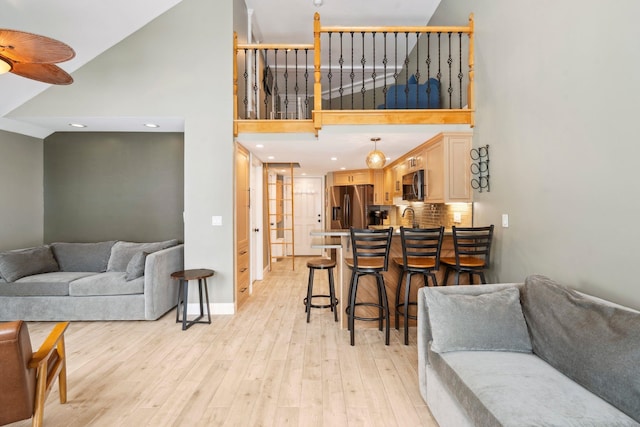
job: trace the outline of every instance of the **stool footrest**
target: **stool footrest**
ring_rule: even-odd
[[[370,302],[359,302],[354,304],[354,308],[360,306],[368,306],[377,308],[385,310],[384,309],[382,305]],[[378,317],[370,317],[356,316],[354,312],[353,318],[356,320],[367,321],[378,321],[382,318]],[[350,313],[350,306],[345,309],[346,314],[349,315]],[[382,319],[383,319],[387,318],[383,314]]]
[[[309,304],[310,307],[315,308],[332,308],[337,305],[338,305],[339,301],[338,298],[334,298],[334,302],[332,305],[330,302],[327,304],[321,305],[323,304],[315,304],[313,303]],[[313,298],[329,298],[330,300],[331,296],[329,295],[312,295],[311,297],[313,302]],[[307,306],[307,299],[306,296],[303,300],[303,304]]]

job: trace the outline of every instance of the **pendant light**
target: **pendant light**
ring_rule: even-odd
[[[377,149],[377,143],[380,139],[379,137],[375,137],[370,140],[374,142],[374,150],[369,153],[366,158],[366,162],[368,167],[372,169],[379,169],[383,168],[383,167],[386,162],[386,158],[385,154]]]

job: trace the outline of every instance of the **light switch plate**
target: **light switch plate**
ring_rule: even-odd
[[[461,213],[459,212],[454,212],[453,215],[453,222],[456,223],[460,223],[461,221]]]
[[[504,228],[508,228],[509,226],[509,215],[507,214],[502,214],[502,227]]]
[[[222,226],[222,217],[220,216],[212,216],[212,226]]]

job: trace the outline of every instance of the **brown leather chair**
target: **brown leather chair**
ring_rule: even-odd
[[[33,353],[27,325],[22,321],[0,323],[0,426],[33,417],[32,426],[41,426],[43,421],[43,415],[46,398],[57,377],[59,385],[60,402],[65,404],[67,399],[66,386],[66,361],[64,339],[64,333],[68,326],[69,322],[62,322],[57,324],[37,352]]]

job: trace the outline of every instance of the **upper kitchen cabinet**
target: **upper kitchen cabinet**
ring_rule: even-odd
[[[472,201],[472,191],[470,183],[470,159],[469,154],[472,143],[472,134],[465,132],[457,132],[455,133],[442,133],[425,143],[424,155],[426,162],[426,191],[425,202],[432,203],[467,203]]]
[[[374,184],[374,183],[371,171],[368,169],[361,170],[356,170],[333,172],[333,185],[349,185],[370,184]]]

